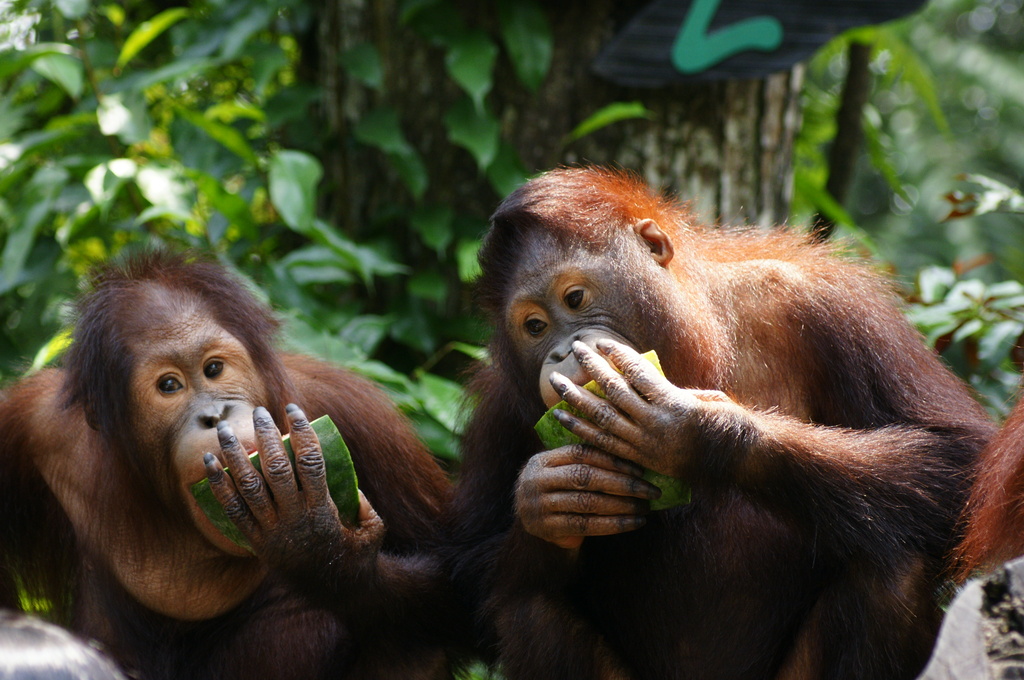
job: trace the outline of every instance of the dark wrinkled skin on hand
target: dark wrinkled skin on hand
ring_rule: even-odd
[[[256,555],[270,567],[302,585],[314,588],[319,584],[337,579],[340,571],[363,571],[373,566],[385,534],[384,523],[361,494],[358,526],[348,527],[344,525],[330,496],[326,480],[324,460],[318,439],[301,409],[290,404],[287,413],[295,462],[294,468],[283,446],[281,434],[267,410],[261,407],[254,410],[253,421],[263,474],[256,470],[227,423],[219,423],[218,434],[221,447],[218,457],[207,453],[205,463],[212,490],[230,518],[248,539]]]
[[[589,446],[577,444],[535,454],[522,470],[515,491],[516,512],[525,530],[534,535],[566,549],[578,549],[585,536],[609,535],[636,529],[644,525],[650,499],[660,496],[660,489],[641,479],[644,470],[636,465]]]
[[[577,386],[558,373],[551,374],[551,383],[562,398],[583,414],[585,420],[557,410],[555,415],[565,427],[591,445],[660,473],[675,477],[683,477],[687,467],[700,452],[700,444],[711,430],[723,429],[725,422],[748,426],[745,410],[720,391],[684,389],[674,385],[661,375],[632,348],[611,340],[603,340],[598,343],[599,354],[582,342],[573,343],[573,352],[589,376],[597,382],[606,395],[603,399]],[[613,363],[621,372],[612,368]]]

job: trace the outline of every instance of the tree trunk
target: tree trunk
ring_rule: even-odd
[[[787,220],[792,188],[791,151],[799,119],[800,67],[757,81],[728,81],[646,89],[621,88],[594,75],[589,65],[604,45],[643,2],[598,0],[541,3],[554,36],[551,68],[537,92],[530,92],[516,77],[503,47],[497,58],[493,88],[485,101],[500,122],[502,139],[513,146],[529,175],[560,164],[583,163],[612,164],[638,171],[653,185],[665,188],[692,202],[703,220],[769,226]],[[447,140],[443,116],[463,94],[446,72],[444,53],[399,20],[399,4],[394,0],[333,0],[321,6],[319,22],[319,79],[325,89],[324,119],[331,142],[322,152],[330,198],[325,214],[344,231],[357,232],[401,207],[417,204],[380,150],[354,142],[352,129],[366,112],[383,104],[398,110],[407,140],[423,157],[430,185],[421,203],[459,205],[459,212],[486,218],[501,198],[479,171],[471,154]],[[641,102],[651,113],[650,118],[621,121],[566,145],[563,140],[584,119],[611,102]],[[349,49],[367,41],[376,47],[381,57],[384,87],[378,91],[347,76],[340,59]],[[456,7],[468,26],[483,30],[501,47],[496,3],[461,2]]]

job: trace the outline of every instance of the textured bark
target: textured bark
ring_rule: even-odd
[[[585,162],[617,165],[638,171],[650,182],[692,200],[703,219],[728,223],[779,224],[787,219],[792,188],[791,149],[799,115],[800,68],[758,81],[731,81],[650,89],[624,88],[600,79],[589,70],[593,58],[643,1],[596,0],[543,3],[554,34],[554,55],[550,72],[538,92],[529,92],[515,77],[504,51],[498,56],[496,81],[487,103],[501,122],[503,137],[513,145],[531,174],[560,164]],[[454,203],[473,215],[487,216],[500,198],[480,175],[470,154],[447,141],[442,116],[462,94],[447,76],[441,51],[400,23],[396,1],[336,0],[323,4],[319,30],[321,81],[326,91],[324,117],[332,142],[323,152],[332,199],[327,211],[343,229],[353,230],[395,203],[414,203],[381,153],[353,142],[350,130],[365,110],[388,103],[400,111],[409,142],[424,156],[431,181],[428,202]],[[338,57],[352,46],[370,40],[382,54],[386,84],[382,93],[370,90],[346,77]],[[641,101],[653,114],[649,119],[620,122],[565,146],[563,139],[579,123],[606,104],[618,101]],[[461,2],[458,7],[470,26],[485,30],[500,44],[494,3]]]

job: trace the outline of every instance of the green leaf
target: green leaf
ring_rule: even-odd
[[[452,432],[461,433],[465,414],[462,408],[464,397],[463,388],[457,383],[427,372],[417,371],[416,376],[419,388],[418,393],[425,412],[435,418]]]
[[[978,356],[980,363],[979,370],[986,371],[995,368],[1005,359],[1009,357],[1018,339],[1024,331],[1024,323],[1012,319],[994,324],[981,338],[978,343]]]
[[[71,46],[63,43],[39,43],[34,45],[30,45],[23,50],[0,50],[0,80],[9,77],[27,68],[37,59],[47,55],[73,55],[74,51]]]
[[[211,206],[218,211],[232,224],[238,227],[246,238],[257,239],[259,233],[248,202],[240,196],[227,190],[221,182],[209,175],[200,171],[190,169],[185,172],[195,183],[199,193],[209,201]]]
[[[456,257],[460,280],[465,283],[472,281],[480,275],[480,269],[478,259],[478,253],[482,243],[479,239],[467,239],[458,241],[456,248]]]
[[[910,204],[911,200],[891,160],[895,156],[889,145],[890,138],[883,132],[881,115],[873,105],[865,105],[863,110],[864,136],[868,153],[873,167],[878,170],[892,191]]]
[[[419,272],[410,277],[408,284],[408,289],[409,293],[415,296],[438,304],[443,303],[447,296],[447,283],[443,275],[438,270],[430,270],[428,271]]]
[[[351,270],[359,273],[365,285],[370,286],[374,275],[386,276],[406,273],[407,267],[394,261],[372,246],[362,245],[357,244],[341,234],[332,226],[320,219],[315,219],[310,230],[305,234],[315,242],[327,246],[344,259],[351,265]]]
[[[380,107],[364,114],[353,130],[353,134],[357,141],[376,148],[384,152],[414,197],[418,199],[425,193],[429,180],[425,165],[417,152],[407,141],[401,127],[397,113],[392,107]]]
[[[151,163],[139,169],[135,177],[135,181],[143,196],[147,200],[154,206],[160,206],[168,210],[171,214],[188,216],[195,201],[191,184],[182,175],[178,170],[169,167]]]
[[[983,281],[975,279],[959,280],[945,297],[945,304],[960,309],[967,309],[975,306],[981,303],[987,296],[986,287]]]
[[[176,23],[187,17],[189,13],[188,9],[179,7],[166,10],[160,13],[151,19],[140,24],[134,29],[125,41],[116,63],[117,68],[122,68],[133,58],[154,40]]]
[[[346,51],[340,58],[342,64],[349,76],[358,80],[368,87],[380,91],[383,86],[383,69],[379,52],[372,43],[361,43]]]
[[[400,154],[388,154],[389,160],[412,195],[418,200],[422,198],[426,191],[429,181],[427,169],[419,154],[410,147],[406,153]]]
[[[856,226],[851,215],[840,205],[824,187],[810,182],[804,175],[798,174],[794,177],[794,189],[819,212],[827,217],[837,224],[851,226]]]
[[[25,187],[25,194],[19,202],[15,213],[17,220],[12,230],[7,234],[0,260],[0,293],[7,291],[18,278],[23,268],[35,242],[38,231],[52,211],[55,200],[71,177],[66,170],[58,166],[46,165],[37,170]]]
[[[487,169],[487,179],[499,197],[503,198],[527,181],[527,171],[514,147],[505,141],[500,141],[498,153]]]
[[[85,175],[83,182],[88,191],[93,202],[100,210],[104,218],[109,211],[115,197],[126,182],[135,177],[138,167],[134,161],[126,158],[118,158],[100,164],[89,170]]]
[[[231,60],[237,58],[247,42],[255,33],[266,28],[275,13],[270,3],[246,3],[247,11],[240,16],[233,19],[230,23],[227,33],[222,39],[220,47],[220,55],[222,59]]]
[[[48,341],[39,349],[34,358],[31,367],[30,371],[37,371],[44,367],[53,363],[72,343],[72,330],[69,326],[60,331]]]
[[[39,56],[31,63],[31,68],[41,75],[52,81],[64,90],[71,98],[76,100],[81,96],[84,82],[84,69],[80,60],[65,54],[48,54]]]
[[[569,134],[567,138],[568,142],[577,140],[598,130],[620,121],[635,119],[646,119],[652,117],[653,113],[640,102],[614,102],[603,107],[575,127]]]
[[[445,60],[448,72],[455,82],[469,95],[478,111],[483,112],[484,99],[491,89],[493,82],[493,71],[498,49],[491,39],[481,31],[468,31],[459,35],[449,47]]]
[[[252,165],[259,165],[259,160],[246,138],[234,127],[210,119],[198,112],[181,107],[176,110],[177,115],[204,132],[214,140]]]
[[[553,52],[553,35],[548,21],[540,4],[535,0],[499,0],[498,6],[501,35],[514,69],[518,78],[530,91],[535,92],[543,82],[549,70]]]
[[[352,264],[347,258],[340,258],[336,252],[326,246],[314,245],[292,251],[280,261],[297,282],[303,285],[332,283],[349,284],[355,281]]]
[[[54,5],[63,17],[67,19],[73,20],[81,18],[88,12],[90,3],[89,0],[54,0]]]
[[[937,302],[942,299],[955,283],[956,279],[955,273],[950,268],[935,266],[927,266],[918,273],[918,289],[922,302],[930,304]]]
[[[146,102],[143,93],[136,91],[128,91],[105,95],[100,101],[96,113],[100,130],[104,135],[117,137],[122,143],[129,145],[148,140],[152,128],[148,114]]]
[[[339,334],[341,338],[358,346],[368,355],[375,351],[378,346],[387,335],[388,330],[394,321],[393,316],[367,315],[360,315],[352,318],[340,329]]]
[[[468,150],[475,159],[480,170],[485,171],[496,157],[500,136],[500,126],[497,120],[486,111],[479,111],[470,99],[463,98],[454,104],[444,118],[444,122],[450,141]]]
[[[282,150],[271,156],[269,167],[269,190],[271,201],[287,225],[301,233],[306,233],[312,227],[316,206],[316,190],[322,174],[322,166],[316,158],[303,152],[291,150]]]
[[[448,47],[458,41],[468,30],[462,16],[452,3],[445,0],[414,0],[410,2],[404,2],[400,14],[402,24],[407,25],[432,44],[441,47]]]
[[[974,318],[976,319],[969,319],[955,331],[952,337],[952,342],[957,342],[979,333],[985,325],[981,319]]]
[[[380,107],[364,113],[352,131],[356,140],[364,144],[375,147],[386,153],[391,153],[401,155],[409,152],[411,148],[403,133],[396,110],[390,107]]]
[[[128,90],[142,91],[156,84],[174,80],[186,81],[215,65],[214,61],[204,58],[180,58],[173,61],[157,69],[135,71],[131,75],[120,78],[115,81],[109,81],[111,93]]]
[[[425,244],[439,254],[443,252],[453,237],[453,221],[454,213],[452,207],[445,205],[436,205],[434,206],[423,206],[416,208],[410,217],[410,223],[413,228],[420,236]]]

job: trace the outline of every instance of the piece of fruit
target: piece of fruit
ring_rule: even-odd
[[[553,415],[553,410],[558,409],[572,413],[578,417],[585,418],[579,412],[562,400],[546,412],[534,427],[542,442],[549,450],[574,443],[582,443],[581,439],[564,428]],[[689,503],[691,499],[691,491],[688,485],[681,480],[647,469],[642,478],[661,489],[663,496],[650,502],[650,510],[660,510]],[[654,366],[664,376],[659,359],[654,351],[650,350],[641,356]],[[582,386],[597,395],[603,397],[603,392],[594,380]]]
[[[325,472],[329,491],[342,519],[352,525],[358,517],[359,504],[358,483],[349,450],[340,433],[330,417],[325,415],[312,421],[310,425],[318,437],[325,462]],[[249,542],[228,517],[213,493],[207,478],[191,486],[191,491],[198,504],[212,523],[227,537],[240,546],[252,551]],[[290,435],[284,435],[283,442],[288,456],[294,462],[294,454],[290,441]],[[258,451],[248,456],[256,469],[261,470]]]

